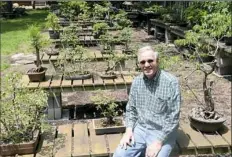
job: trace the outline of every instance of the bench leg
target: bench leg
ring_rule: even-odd
[[[50,120],[61,119],[62,115],[62,106],[61,93],[56,93],[52,92],[48,99],[48,120]]]

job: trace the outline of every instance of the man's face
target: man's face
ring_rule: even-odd
[[[141,52],[139,59],[139,65],[144,74],[150,79],[153,78],[158,68],[158,60],[155,58],[154,53],[155,52],[150,51],[146,51],[142,53]]]

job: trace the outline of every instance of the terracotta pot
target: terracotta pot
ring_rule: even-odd
[[[218,130],[222,127],[224,122],[225,122],[225,119],[210,121],[197,119],[191,116],[191,115],[187,116],[189,117],[191,127],[193,127],[193,128],[198,130],[202,132],[210,133],[214,132]]]
[[[27,73],[27,74],[29,78],[30,82],[40,82],[45,80],[45,75],[47,68],[43,67],[42,66],[43,70],[44,71],[38,72],[33,72],[33,69],[30,69]]]
[[[0,155],[3,156],[12,156],[18,154],[18,155],[33,154],[37,151],[36,150],[39,140],[39,131],[37,131],[39,130],[35,131],[33,140],[29,142],[25,142],[17,144],[4,144],[0,145]]]
[[[102,119],[103,120],[102,118],[98,119],[93,119],[93,128],[95,131],[96,135],[108,134],[117,133],[124,133],[126,128],[124,124],[123,119],[121,117],[117,117],[116,119],[121,120],[123,125],[122,126],[118,126],[102,127],[97,127],[97,124],[101,123]]]

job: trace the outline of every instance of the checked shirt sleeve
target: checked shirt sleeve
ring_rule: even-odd
[[[163,125],[163,129],[162,129],[163,134],[162,134],[159,139],[162,143],[172,131],[178,127],[179,121],[180,110],[181,98],[180,87],[178,81],[175,81],[171,83],[171,88],[170,93],[171,91],[171,96],[170,101],[169,99],[167,103],[168,107],[167,112],[167,116],[165,120],[165,124]]]
[[[135,79],[132,83],[130,91],[129,98],[126,108],[126,126],[127,128],[131,128],[133,129],[135,124],[137,120],[137,116],[138,114],[136,108],[136,104],[135,99],[137,90],[136,92],[136,86],[137,86],[135,81]]]

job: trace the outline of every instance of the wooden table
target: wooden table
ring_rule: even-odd
[[[41,139],[39,148],[36,154],[26,155],[21,156],[23,157],[42,157],[46,156],[63,157],[80,157],[101,156],[103,157],[112,156],[122,137],[122,134],[114,134],[96,135],[93,129],[92,122],[87,123],[83,123],[69,124],[60,125],[55,128],[51,132],[47,133],[43,136],[43,142]],[[220,130],[212,134],[205,134],[195,130],[190,127],[189,124],[180,123],[176,144],[173,151],[171,156],[177,156],[181,154],[190,154],[194,155],[203,154],[210,154],[231,153],[231,131],[225,126]]]
[[[132,82],[133,78],[136,74],[137,73],[133,73],[130,75],[128,75],[128,72],[123,73],[122,71],[122,73],[118,73],[118,77],[115,79],[102,79],[99,77],[94,77],[90,79],[84,80],[65,80],[63,75],[46,75],[45,81],[41,82],[30,82],[28,76],[26,75],[25,74],[22,78],[23,84],[24,82],[25,87],[31,89],[40,88],[44,89],[49,92],[48,105],[48,119],[58,119],[62,118],[62,107],[61,92],[67,92],[84,91],[88,91],[100,89],[102,90],[111,89],[117,90],[118,89],[129,89]]]

